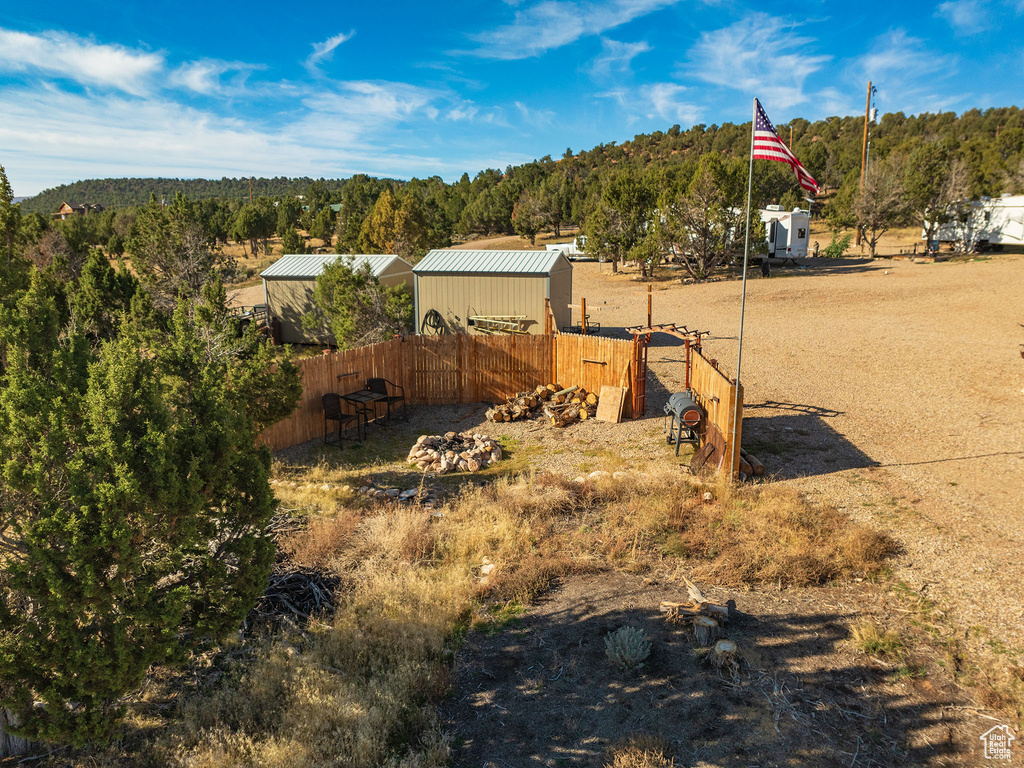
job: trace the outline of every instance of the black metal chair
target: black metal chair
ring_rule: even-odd
[[[324,443],[328,444],[328,421],[337,421],[338,444],[343,438],[343,429],[346,425],[355,424],[357,440],[360,434],[360,422],[357,414],[345,413],[342,409],[342,400],[339,394],[331,393],[322,395],[322,402],[325,420]]]
[[[401,403],[401,407],[403,419],[408,419],[406,401],[404,395],[404,387],[396,384],[384,378],[372,378],[367,380],[367,389],[373,392],[386,396],[387,412],[388,419],[390,419],[392,411],[392,404],[397,403]],[[395,390],[399,393],[392,396],[388,389],[389,384]]]

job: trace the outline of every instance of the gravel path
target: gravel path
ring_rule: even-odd
[[[989,260],[919,264],[902,261],[844,261],[798,270],[775,270],[772,279],[748,278],[742,377],[746,391],[744,441],[777,476],[810,494],[893,532],[905,545],[896,576],[946,606],[960,627],[986,626],[1011,646],[1024,647],[1024,560],[1022,556],[1024,505],[1024,365],[1017,351],[1024,340],[1023,256],[1004,255]],[[736,364],[740,287],[738,280],[689,286],[676,281],[655,283],[653,323],[675,322],[713,333],[704,349],[732,372]],[[602,323],[612,334],[646,321],[646,287],[629,274],[613,276],[593,263],[576,263],[573,301],[585,297]],[[665,393],[682,389],[682,351],[671,337],[659,335],[651,339],[648,414],[659,412]]]

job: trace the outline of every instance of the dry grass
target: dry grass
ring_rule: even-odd
[[[771,583],[800,586],[820,584],[845,576],[877,574],[888,556],[895,552],[895,543],[883,534],[850,522],[844,515],[831,508],[810,505],[793,489],[783,486],[767,486],[761,492],[739,497],[725,503],[707,504],[696,498],[687,499],[672,511],[669,522],[674,531],[669,540],[669,549],[675,553],[696,560],[696,574],[719,584],[748,584]]]
[[[868,655],[891,659],[901,659],[906,648],[904,641],[900,636],[893,632],[883,629],[873,622],[862,622],[852,627],[850,641],[857,650]]]
[[[796,494],[767,487],[741,489],[707,486],[680,475],[576,483],[554,474],[538,473],[464,489],[440,509],[438,518],[415,506],[376,505],[363,498],[321,486],[344,482],[324,466],[295,473],[279,465],[275,474],[298,485],[277,486],[283,507],[310,518],[307,528],[280,543],[291,561],[333,574],[344,586],[336,597],[336,612],[329,622],[311,621],[303,630],[268,639],[242,653],[218,683],[186,698],[158,738],[136,736],[147,744],[134,753],[152,755],[155,763],[192,768],[223,766],[443,766],[451,754],[435,716],[435,702],[448,692],[448,675],[461,638],[470,626],[497,628],[566,573],[615,568],[637,571],[682,566],[722,583],[810,583],[879,570],[892,546],[831,510],[811,507]],[[639,768],[670,765],[662,742],[638,736],[608,752],[606,765]],[[481,568],[485,561],[496,567],[484,577]],[[716,500],[702,501],[709,489]]]
[[[666,740],[659,736],[647,734],[634,734],[613,745],[607,752],[604,761],[605,768],[670,768],[675,764],[673,759],[669,759],[666,755],[670,748]]]

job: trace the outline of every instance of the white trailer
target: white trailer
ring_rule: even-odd
[[[783,211],[779,205],[770,205],[758,212],[766,228],[768,251],[769,257],[788,259],[803,258],[807,256],[810,227],[810,212],[797,208],[792,211]]]
[[[998,249],[1005,245],[1024,246],[1024,195],[1004,195],[995,199],[984,197],[979,200],[971,202],[969,212],[964,216],[954,218],[939,226],[935,241],[960,244],[967,250],[986,250],[993,247]],[[926,237],[926,232],[922,231],[922,237]]]

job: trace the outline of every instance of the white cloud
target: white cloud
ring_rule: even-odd
[[[602,53],[593,60],[591,67],[591,76],[596,79],[606,79],[614,73],[622,73],[630,70],[633,58],[641,54],[651,51],[652,47],[645,41],[633,43],[622,42],[602,37]]]
[[[691,125],[696,122],[700,114],[700,107],[684,100],[679,97],[688,90],[679,84],[663,82],[645,85],[640,88],[640,94],[643,100],[649,105],[646,115],[649,119],[656,117],[676,123]]]
[[[476,166],[437,159],[434,146],[416,146],[412,151],[399,146],[411,133],[398,130],[392,120],[410,114],[410,108],[396,106],[384,94],[383,83],[367,87],[356,83],[351,92],[317,105],[323,112],[305,112],[293,122],[270,126],[248,119],[226,117],[163,98],[139,99],[117,95],[104,98],[69,93],[51,87],[32,91],[8,88],[0,91],[0,113],[9,118],[0,122],[0,146],[5,147],[5,166],[19,194],[32,194],[44,188],[76,179],[127,176],[149,176],[178,178],[262,175],[344,176],[359,172],[404,178],[413,173],[453,175]],[[364,116],[338,113],[348,105],[378,111]],[[424,116],[437,111],[420,99],[417,107]],[[418,128],[431,124],[417,118]]]
[[[884,81],[886,89],[891,91],[894,87],[907,88],[940,70],[946,75],[954,69],[957,61],[953,55],[937,56],[924,40],[908,36],[903,29],[894,29],[876,37],[869,51],[854,62],[854,67],[860,80],[871,80],[880,86]]]
[[[134,95],[141,95],[149,89],[152,77],[165,67],[164,58],[161,54],[132,50],[118,45],[100,44],[59,31],[49,31],[37,35],[0,28],[0,72],[37,72],[77,82],[83,85],[113,88]]]
[[[340,45],[353,37],[355,33],[355,29],[347,33],[340,33],[329,38],[321,43],[312,43],[313,51],[304,62],[304,66],[308,69],[315,69],[319,66],[320,62],[332,58],[334,50]]]
[[[678,0],[608,0],[604,2],[568,2],[564,0],[544,0],[525,9],[516,11],[513,23],[471,36],[480,46],[468,53],[484,58],[511,60],[533,57],[574,42],[583,37],[597,35],[678,2]]]
[[[246,74],[261,67],[238,62],[232,62],[210,59],[184,63],[172,71],[166,79],[169,84],[187,89],[205,95],[212,95],[222,92],[223,87],[220,77],[226,73],[233,72]]]
[[[335,91],[316,91],[303,100],[304,105],[313,113],[337,120],[371,126],[383,123],[396,123],[408,120],[412,117],[434,119],[438,116],[438,110],[432,103],[441,96],[440,91],[404,83],[381,81],[348,81],[334,84]]]
[[[954,30],[957,35],[971,35],[979,33],[989,28],[990,16],[988,6],[980,0],[951,0],[938,4],[935,15],[946,20]]]
[[[536,128],[545,128],[551,125],[555,117],[555,112],[548,110],[530,108],[520,101],[515,101],[514,105],[519,114],[521,123]]]
[[[769,109],[786,109],[809,101],[804,89],[806,79],[832,59],[828,56],[813,54],[816,40],[796,33],[797,23],[756,12],[726,28],[703,33],[689,53],[689,71],[703,81],[757,95]]]
[[[955,93],[951,87],[944,92],[936,83],[947,81],[956,74],[960,59],[954,54],[937,55],[929,42],[910,36],[903,29],[893,29],[875,38],[866,54],[850,63],[850,73],[857,83],[873,82],[879,90],[880,112],[898,110],[913,114],[920,111],[940,111],[952,108],[963,101],[964,93]]]

